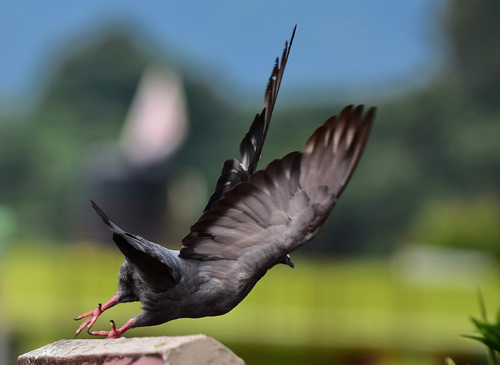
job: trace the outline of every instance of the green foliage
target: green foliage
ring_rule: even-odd
[[[461,198],[439,199],[428,201],[420,213],[411,229],[411,241],[434,244],[438,246],[486,250],[494,253],[500,258],[500,248],[498,244],[500,240],[500,200],[494,196],[480,196]]]
[[[478,330],[482,336],[463,335],[464,337],[480,341],[484,344],[489,348],[494,350],[500,353],[500,322],[497,318],[497,322],[492,324],[472,317],[471,320]]]
[[[482,343],[487,346],[488,352],[488,361],[489,365],[496,365],[497,361],[495,351],[500,351],[500,310],[497,314],[496,323],[490,324],[487,319],[487,314],[482,293],[478,290],[478,299],[480,307],[481,312],[482,320],[479,320],[471,316],[471,320],[476,327],[478,331],[482,336],[478,336],[464,335],[464,337],[476,340]]]

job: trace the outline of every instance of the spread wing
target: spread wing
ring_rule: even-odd
[[[275,64],[267,86],[264,103],[264,107],[261,113],[257,114],[249,130],[244,137],[240,145],[240,151],[242,158],[242,163],[234,159],[230,159],[225,161],[219,178],[216,185],[215,191],[211,197],[204,211],[207,211],[215,201],[219,200],[224,193],[233,188],[236,184],[248,180],[249,176],[255,172],[269,126],[272,114],[277,97],[295,33],[296,28],[295,26],[290,41],[285,44],[280,64],[279,58],[276,58]]]
[[[280,160],[273,161],[264,169],[252,174],[248,180],[237,185],[227,192],[207,210],[191,228],[190,232],[183,240],[183,245],[179,257],[205,260],[229,259],[234,260],[246,257],[245,263],[266,269],[280,261],[283,257],[311,239],[319,231],[346,185],[363,151],[374,116],[375,108],[370,108],[363,118],[363,106],[344,108],[338,118],[332,117],[316,130],[306,143],[303,152],[292,152]]]

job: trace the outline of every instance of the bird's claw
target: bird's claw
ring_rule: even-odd
[[[74,319],[77,320],[81,320],[81,319],[89,317],[77,330],[75,336],[76,338],[82,330],[87,327],[88,331],[94,324],[102,313],[103,312],[101,303],[99,303],[96,309],[92,311],[83,314]]]
[[[112,307],[118,303],[120,296],[118,292],[107,302],[103,305],[100,303],[98,304],[96,309],[92,311],[83,314],[74,319],[79,320],[85,318],[87,318],[83,324],[76,330],[75,338],[83,329],[87,327],[88,331],[92,327],[102,313],[106,310]]]
[[[130,328],[133,327],[136,322],[136,321],[135,317],[129,320],[124,326],[118,329],[116,327],[116,323],[112,320],[110,321],[111,325],[111,331],[92,331],[88,330],[87,332],[91,335],[96,336],[106,336],[107,339],[114,339],[118,338],[126,331]]]
[[[106,336],[107,339],[112,339],[119,338],[122,333],[119,328],[118,330],[117,330],[115,322],[112,320],[110,320],[111,326],[111,331],[92,331],[92,333],[88,327],[87,331],[90,335],[97,336]]]

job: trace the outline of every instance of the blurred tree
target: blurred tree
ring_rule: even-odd
[[[2,123],[2,134],[6,137],[4,143],[0,144],[0,173],[3,177],[0,187],[0,194],[5,202],[15,207],[24,228],[19,234],[24,237],[67,238],[71,203],[77,198],[73,189],[83,158],[91,147],[106,142],[116,143],[139,80],[146,67],[152,64],[159,64],[169,68],[168,57],[158,57],[138,49],[133,37],[126,32],[113,31],[101,37],[89,46],[73,49],[64,55],[47,86],[39,107],[28,119],[19,123]],[[183,156],[180,162],[199,166],[206,171],[207,162],[212,154],[207,152],[221,149],[214,147],[221,131],[220,122],[227,109],[224,105],[202,81],[188,79],[186,89],[190,119],[197,133],[190,136],[187,147],[179,156]],[[197,155],[198,161],[192,157]]]
[[[416,219],[411,232],[411,240],[420,243],[430,243],[441,246],[450,247],[487,250],[494,253],[500,259],[500,248],[498,244],[500,240],[500,201],[497,197],[479,195],[465,198],[457,197],[450,199],[444,199],[433,201],[428,201]]]
[[[500,14],[500,2],[493,0],[482,0],[469,2],[449,2],[450,9],[446,28],[449,35],[452,46],[453,57],[464,82],[466,96],[482,107],[498,111],[500,107],[500,26],[499,18]]]
[[[136,51],[129,37],[119,33],[112,33],[90,46],[70,52],[64,57],[48,85],[39,107],[31,117],[20,126],[15,151],[25,157],[27,161],[16,169],[23,171],[22,183],[18,188],[20,196],[17,201],[17,209],[24,227],[22,235],[60,238],[65,237],[67,232],[68,203],[72,199],[70,187],[82,157],[91,144],[117,137],[136,87],[143,70],[147,64],[147,59]],[[13,158],[12,163],[17,165],[20,158]]]
[[[306,245],[304,252],[388,252],[403,239],[425,239],[414,233],[430,203],[437,211],[446,212],[450,202],[457,197],[491,196],[500,201],[498,191],[500,180],[500,145],[497,141],[500,134],[499,112],[500,80],[499,3],[491,0],[483,0],[473,3],[450,2],[444,29],[448,36],[450,53],[443,70],[430,85],[409,95],[393,99],[379,106],[378,116],[368,145],[358,170],[324,230],[313,245]],[[3,141],[0,146],[0,198],[18,212],[23,236],[65,237],[68,207],[73,199],[71,187],[84,151],[99,141],[116,140],[142,72],[151,63],[174,67],[184,80],[190,121],[190,132],[185,144],[176,155],[174,164],[191,166],[205,176],[211,192],[225,159],[239,157],[239,143],[260,105],[237,109],[223,93],[218,77],[197,70],[194,64],[173,61],[169,56],[145,52],[144,41],[140,51],[128,32],[102,32],[103,36],[90,47],[77,48],[66,54],[48,86],[39,108],[30,118],[22,123],[4,123],[0,125]],[[275,111],[261,166],[295,149],[300,149],[312,130],[341,108],[329,102],[318,102],[314,105],[281,105]]]
[[[500,16],[500,2],[489,0],[484,0],[472,3],[450,2],[444,30],[448,36],[450,52],[442,72],[430,85],[407,96],[393,99],[379,106],[377,118],[366,153],[354,178],[333,213],[335,218],[329,222],[321,237],[326,240],[317,246],[320,251],[331,250],[349,252],[388,252],[402,240],[425,240],[429,243],[443,244],[443,232],[452,232],[450,222],[456,222],[457,233],[449,235],[446,244],[450,246],[491,248],[497,236],[496,231],[480,232],[490,221],[498,218],[494,213],[498,209],[500,177],[500,122],[500,24],[497,20]],[[455,204],[460,207],[461,219],[453,219],[457,209],[451,209],[458,196],[462,197]],[[477,195],[490,197],[488,206],[476,201]],[[468,219],[470,223],[458,229],[458,222]],[[424,225],[422,217],[427,215],[430,220]],[[416,232],[420,229],[428,230],[427,234]],[[435,225],[430,229],[430,221]]]

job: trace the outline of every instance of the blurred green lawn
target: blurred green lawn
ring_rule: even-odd
[[[472,353],[482,350],[479,345],[459,336],[471,332],[470,315],[478,315],[477,287],[484,292],[489,313],[494,313],[499,302],[499,278],[497,269],[487,270],[478,278],[480,282],[464,281],[448,285],[442,282],[421,283],[406,279],[390,259],[308,259],[294,254],[295,270],[281,264],[271,270],[240,305],[227,315],[212,318],[176,320],[160,326],[130,330],[125,336],[148,336],[205,333],[232,347],[257,346],[273,346],[289,348],[341,349],[431,353]],[[22,353],[62,338],[72,338],[80,322],[75,322],[73,318],[96,307],[97,303],[105,303],[116,291],[117,274],[123,258],[115,247],[100,247],[90,243],[58,245],[42,243],[34,244],[16,242],[3,252],[0,269],[0,304],[4,326],[17,343],[17,352]],[[109,319],[114,319],[120,327],[131,317],[140,313],[140,304],[134,303],[120,305],[104,313],[93,328],[101,330],[109,328]],[[89,337],[84,331],[80,336],[85,339]]]

